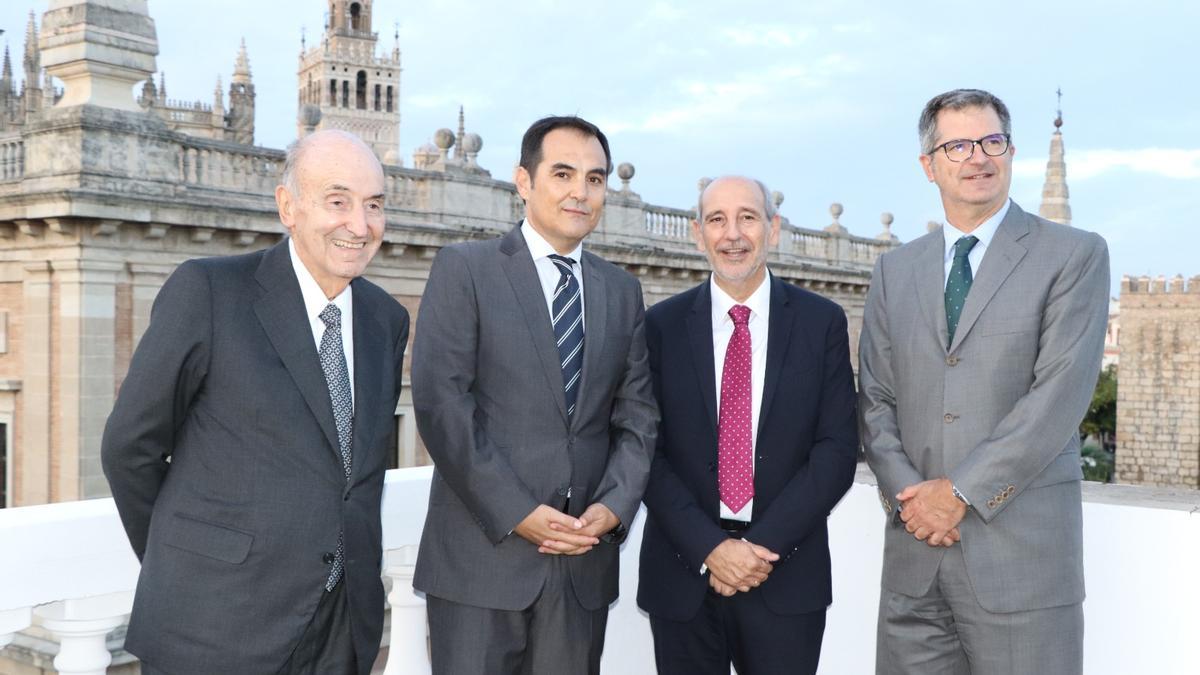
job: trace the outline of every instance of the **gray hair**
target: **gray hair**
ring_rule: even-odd
[[[999,118],[1003,132],[1011,137],[1011,119],[1008,109],[1000,99],[987,91],[976,89],[957,89],[934,96],[926,105],[919,119],[918,130],[922,153],[927,154],[934,152],[934,144],[937,138],[937,116],[943,110],[948,109],[957,111],[967,108],[992,108]]]
[[[279,182],[294,198],[299,194],[299,187],[297,175],[298,165],[306,145],[303,141],[309,136],[305,136],[295,140],[286,147],[285,158]]]
[[[703,222],[703,196],[709,185],[718,180],[730,178],[742,179],[754,183],[761,191],[764,209],[765,218],[768,222],[775,217],[777,212],[772,193],[763,181],[745,176],[733,175],[725,175],[709,180],[699,192],[696,210],[696,218],[697,222]]]

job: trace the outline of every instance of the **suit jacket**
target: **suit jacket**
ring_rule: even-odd
[[[443,247],[434,261],[422,299],[412,369],[413,402],[419,431],[436,466],[414,580],[415,588],[447,600],[487,608],[518,611],[531,605],[541,590],[552,560],[511,530],[541,503],[562,509],[570,492],[570,515],[580,515],[589,503],[602,502],[627,526],[636,513],[649,469],[657,413],[651,394],[643,326],[644,312],[640,285],[633,276],[586,251],[582,254],[585,336],[581,388],[573,417],[567,417],[559,358],[545,299],[531,256],[518,226],[501,238]],[[611,537],[586,554],[565,558],[575,593],[583,607],[597,610],[617,598],[618,548]]]
[[[836,303],[772,277],[765,377],[756,440],[752,524],[743,537],[781,555],[774,570],[758,590],[770,610],[782,615],[823,610],[832,600],[826,518],[852,484],[858,447],[854,391],[845,314]],[[651,475],[644,499],[648,509],[640,560],[639,606],[655,616],[676,621],[689,621],[700,607],[709,582],[699,571],[709,553],[729,536],[719,527],[717,415],[710,286],[709,281],[651,307],[647,315],[647,337],[654,388],[662,416]]]
[[[905,532],[891,501],[905,486],[946,475],[971,504],[960,526],[962,551],[978,602],[989,612],[1011,612],[1071,604],[1083,600],[1081,481],[1078,426],[1089,405],[1100,367],[1107,316],[1109,273],[1107,249],[1102,237],[1026,214],[1014,202],[998,228],[975,275],[952,343],[948,344],[944,299],[943,233],[936,231],[882,256],[876,263],[867,302],[860,348],[860,424],[867,458],[878,480],[887,519],[882,586],[894,592],[917,597],[929,589],[944,550],[930,547]]]
[[[381,551],[380,499],[388,454],[394,447],[394,416],[408,331],[407,311],[381,289],[363,279],[354,279],[355,412],[352,477],[344,478],[329,393],[285,239],[273,248],[241,256],[186,261],[172,274],[156,298],[150,324],[138,346],[102,438],[103,467],[132,546],[142,564],[125,648],[158,668],[174,674],[276,673],[289,657],[321,599],[340,531],[344,531],[346,589],[361,673],[368,673],[380,642],[384,601],[380,577]]]

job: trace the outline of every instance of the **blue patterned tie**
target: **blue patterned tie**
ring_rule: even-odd
[[[351,473],[353,421],[353,402],[350,383],[341,334],[341,313],[339,308],[331,303],[318,315],[325,325],[318,351],[321,366],[325,376],[330,395],[345,478],[349,480]],[[344,567],[344,552],[343,533],[340,531],[335,557],[326,586],[326,591],[331,591],[341,578]]]
[[[581,289],[573,271],[574,260],[560,255],[550,255],[549,257],[559,270],[561,275],[555,289],[552,304],[552,323],[559,354],[568,416],[573,415],[577,402],[582,365],[582,357],[584,338]]]
[[[954,257],[944,293],[948,333],[948,343],[952,344],[961,313],[973,280],[972,272],[968,256],[971,250],[979,240],[973,236],[963,236],[954,243]]]

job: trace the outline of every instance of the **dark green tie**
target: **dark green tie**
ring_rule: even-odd
[[[952,344],[959,319],[973,280],[972,272],[968,256],[978,239],[973,236],[965,236],[957,240],[954,245],[954,256],[945,290],[945,305],[948,333],[948,343]]]

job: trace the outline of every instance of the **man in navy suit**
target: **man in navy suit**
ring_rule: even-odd
[[[746,177],[723,177],[712,182],[702,191],[692,232],[713,269],[710,280],[650,308],[645,322],[653,383],[662,418],[645,501],[649,512],[641,552],[638,605],[650,614],[658,672],[668,674],[727,674],[731,663],[741,675],[816,673],[831,587],[826,517],[853,482],[858,444],[846,317],[839,305],[768,274],[767,251],[779,241],[780,221],[764,184]]]

